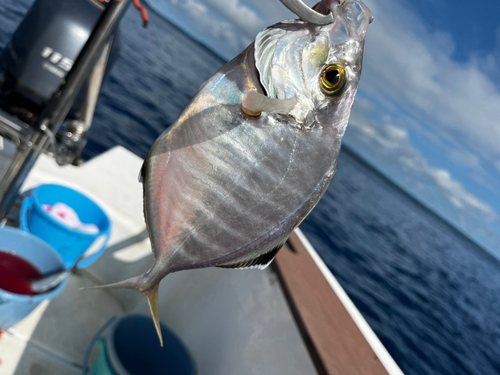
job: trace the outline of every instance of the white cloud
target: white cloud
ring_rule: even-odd
[[[179,5],[188,13],[195,22],[193,23],[197,29],[204,30],[204,32],[209,34],[215,39],[224,44],[232,49],[244,49],[245,42],[250,38],[234,33],[234,25],[226,19],[213,19],[213,15],[210,12],[211,8],[201,2],[194,0],[187,0]]]
[[[364,137],[366,141],[375,141],[380,149],[380,151],[387,154],[402,148],[404,144],[407,144],[408,135],[406,130],[390,125],[386,125],[380,129],[376,129],[366,123],[358,123],[354,121],[350,121],[351,126],[356,128]]]
[[[478,66],[482,66],[489,75],[497,79],[500,79],[500,73],[498,68],[500,64],[500,26],[497,27],[496,34],[496,44],[493,50],[484,57],[479,56],[475,56]]]
[[[500,155],[500,94],[495,85],[482,69],[472,61],[466,64],[457,63],[449,56],[453,48],[451,36],[445,32],[431,33],[424,28],[423,24],[394,0],[368,1],[376,18],[368,33],[365,52],[364,76],[362,80],[362,88],[371,94],[390,98],[422,122],[436,126],[450,128],[458,132],[457,139],[465,145],[490,158],[494,155]]]
[[[389,138],[397,142],[398,141],[402,142],[407,140],[408,138],[408,134],[407,130],[399,128],[395,126],[391,125],[386,125],[385,130]]]
[[[210,4],[216,11],[238,26],[245,31],[249,37],[252,37],[266,26],[263,18],[258,15],[255,11],[251,10],[248,6],[244,5],[242,1],[238,0],[206,0],[206,3]]]
[[[366,44],[363,77],[359,88],[364,97],[356,99],[350,122],[354,131],[346,134],[346,140],[356,143],[356,148],[392,178],[453,223],[488,248],[499,250],[500,223],[498,214],[493,207],[498,207],[500,187],[500,179],[496,169],[500,170],[500,89],[494,79],[500,78],[500,26],[497,33],[497,46],[488,57],[491,69],[486,67],[485,60],[472,56],[467,63],[457,63],[451,55],[455,47],[451,36],[445,32],[429,32],[422,21],[395,0],[366,0],[376,17],[369,29]],[[489,201],[468,191],[458,178],[465,182],[479,184],[490,190]],[[425,155],[432,155],[433,160],[442,160],[444,166],[450,161],[464,169],[455,175],[445,168],[435,166],[428,162]],[[388,124],[405,130],[408,137],[397,137]],[[390,113],[393,120],[383,119],[382,113]],[[418,140],[418,150],[412,143],[412,137]]]
[[[452,204],[458,208],[465,208],[470,207],[478,210],[484,213],[489,221],[494,220],[497,216],[493,208],[473,195],[466,191],[460,183],[452,178],[451,174],[446,170],[434,168],[431,167],[427,169],[426,173],[433,178],[442,189],[448,192],[448,198]]]
[[[408,175],[412,176],[406,188],[412,192],[415,181],[424,182],[436,186],[454,207],[460,209],[466,216],[471,209],[482,215],[486,220],[492,221],[499,217],[492,207],[465,189],[461,183],[452,177],[451,173],[447,170],[433,166],[427,161],[420,151],[412,145],[408,135],[408,131],[403,125],[395,126],[392,118],[386,115],[378,125],[372,118],[372,113],[376,107],[364,97],[356,99],[349,125],[356,133],[356,137],[372,147],[372,151],[380,155],[384,155],[384,163],[397,161],[402,168],[407,171]],[[347,141],[352,140],[353,136],[352,131],[345,136]],[[358,144],[358,150],[364,146]],[[448,212],[441,212],[444,216]],[[399,122],[404,125],[404,120]]]
[[[206,2],[198,0],[187,0],[183,1],[173,0],[148,0],[148,4],[154,9],[172,22],[186,31],[189,35],[203,43],[213,50],[227,59],[233,58],[236,54],[236,51],[241,52],[254,39],[246,33],[241,31],[240,27],[235,25],[235,23],[224,15],[218,12],[214,6]],[[238,7],[238,1],[230,0],[233,5],[233,10]],[[247,12],[246,16],[252,19]]]

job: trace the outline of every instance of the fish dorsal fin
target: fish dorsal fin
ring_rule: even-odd
[[[255,258],[234,263],[218,265],[217,267],[223,268],[244,269],[265,269],[274,259],[278,252],[283,246],[286,240],[275,247],[270,251],[260,255]]]

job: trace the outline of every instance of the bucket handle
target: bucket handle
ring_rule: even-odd
[[[105,236],[105,239],[100,249],[91,255],[87,257],[85,257],[75,266],[78,268],[84,268],[90,265],[99,258],[106,248],[110,238],[111,232],[111,224],[109,224],[106,230],[104,230],[98,238],[103,238],[101,237]]]
[[[118,320],[120,316],[114,315],[100,328],[92,339],[84,354],[84,355],[82,363],[82,375],[86,375],[87,373],[88,367],[88,363],[90,356],[91,352],[93,348],[102,336],[106,329],[110,326],[117,320]]]
[[[20,212],[20,216],[19,220],[21,229],[26,232],[30,232],[27,224],[27,212],[32,210],[33,204],[33,198],[30,196],[26,196],[23,200]]]

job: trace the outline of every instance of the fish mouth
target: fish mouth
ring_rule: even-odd
[[[322,0],[313,6],[312,9],[313,10],[320,14],[325,15],[329,14],[331,11],[331,5],[334,3],[338,5],[339,5],[344,1],[338,0]]]
[[[251,44],[251,45],[248,51],[247,57],[248,61],[248,66],[250,67],[250,71],[249,78],[256,89],[258,93],[268,96],[268,94],[266,90],[262,84],[261,81],[260,73],[256,65],[255,54],[255,42]]]

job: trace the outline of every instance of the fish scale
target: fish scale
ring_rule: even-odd
[[[336,171],[338,155],[360,77],[365,32],[371,17],[369,10],[359,1],[344,0],[341,4],[332,0],[324,0],[335,17],[334,24],[319,26],[300,20],[287,21],[265,29],[247,49],[213,75],[198,91],[173,125],[156,140],[147,157],[141,172],[144,185],[144,211],[155,260],[148,273],[106,287],[138,288],[147,298],[160,339],[157,306],[158,285],[167,274],[181,270],[214,266],[230,268],[266,267],[292,232],[315,206],[328,187]],[[325,88],[335,87],[335,81],[322,86],[326,69],[341,63],[347,77],[345,85],[331,92],[325,92]],[[247,114],[244,108],[254,108],[254,104],[266,109]],[[361,17],[352,17],[353,7],[361,10]]]

